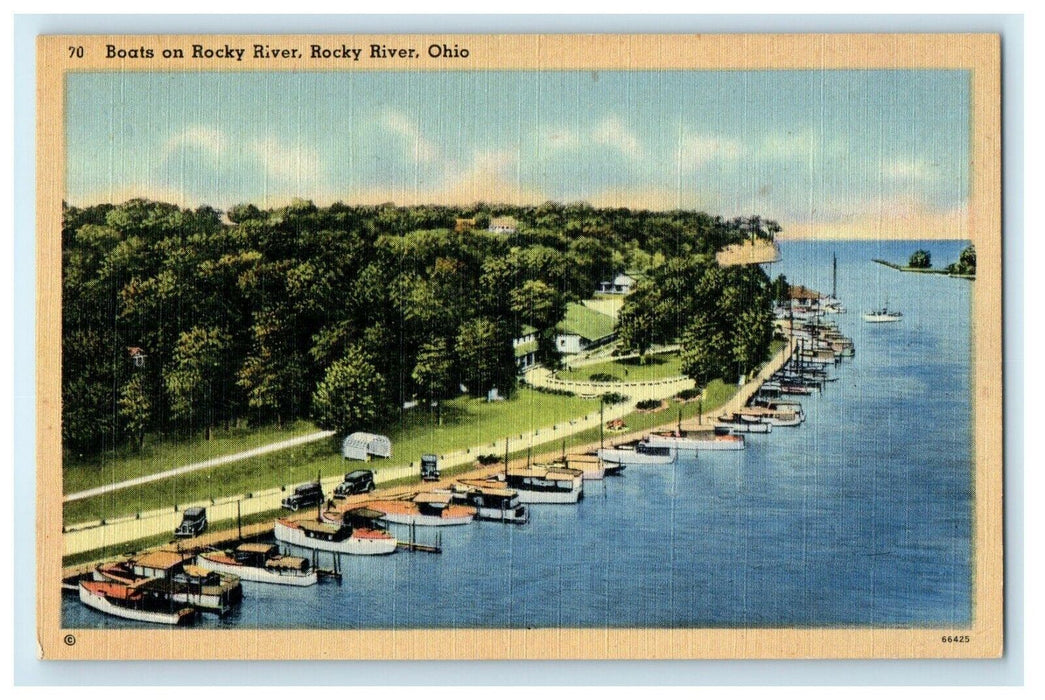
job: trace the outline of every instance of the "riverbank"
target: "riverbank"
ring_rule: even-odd
[[[936,274],[951,277],[971,280],[975,280],[975,275],[962,274],[950,272],[944,268],[920,268],[907,266],[903,266],[881,259],[872,259],[872,262],[882,265],[901,272],[910,272],[922,274]]]
[[[163,523],[164,531],[145,537],[137,537],[119,534],[124,530],[130,534],[141,527],[132,516],[121,530],[110,528],[100,540],[105,545],[100,547],[81,546],[70,548],[68,537],[88,534],[82,530],[64,533],[63,577],[70,576],[99,562],[136,548],[146,549],[167,545],[179,514],[176,510]],[[474,462],[475,453],[470,464],[459,464],[443,469],[443,478],[437,482],[422,482],[413,466],[395,469],[397,478],[379,485],[378,489],[366,495],[350,497],[349,502],[360,502],[371,499],[392,498],[418,490],[445,487],[460,478],[479,478],[504,470],[503,462],[488,466],[480,466]],[[630,424],[627,430],[606,435],[615,442],[632,439],[648,431],[675,427],[679,421],[689,430],[709,429],[698,414],[700,404],[690,401],[680,406],[678,412],[667,410],[652,414],[637,414],[631,402],[625,407],[615,407],[614,415],[607,411],[606,420],[621,417]],[[573,452],[588,452],[600,447],[598,424],[582,426],[571,434],[559,433],[562,439],[546,442],[540,452],[518,442],[510,445],[509,462],[510,466],[525,466],[528,459],[542,461],[558,457],[563,449]],[[704,415],[731,411],[745,404],[766,379],[786,363],[794,349],[794,343],[782,345],[757,374],[722,401],[721,386],[704,388]],[[283,492],[277,489],[271,494],[257,494],[258,498],[243,502],[251,509],[243,514],[243,538],[262,537],[272,530],[272,519],[279,517],[305,518],[311,514],[290,514],[278,507],[252,508],[263,496],[277,503]],[[240,539],[234,518],[214,518],[211,531],[198,538],[180,541],[182,547],[217,546]],[[324,480],[324,488],[329,491],[340,478]],[[236,504],[229,501],[217,505]]]

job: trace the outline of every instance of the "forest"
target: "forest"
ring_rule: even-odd
[[[771,337],[774,287],[760,266],[719,268],[713,254],[724,246],[754,237],[772,238],[780,226],[756,216],[726,219],[700,212],[593,208],[585,204],[544,203],[538,206],[355,206],[338,203],[323,208],[303,199],[271,210],[244,203],[224,212],[137,199],[117,205],[63,206],[62,433],[65,455],[75,460],[131,444],[141,448],[148,436],[173,437],[202,434],[233,425],[279,424],[303,417],[337,433],[380,428],[401,419],[407,401],[429,406],[464,392],[484,397],[491,388],[510,398],[518,381],[512,342],[526,326],[536,330],[539,361],[552,366],[559,362],[553,337],[568,302],[591,298],[599,282],[627,269],[640,279],[621,310],[617,329],[621,350],[645,353],[654,343],[681,342],[684,371],[702,384],[717,376],[732,380],[765,358]],[[512,233],[487,230],[492,218],[509,216],[518,223]]]

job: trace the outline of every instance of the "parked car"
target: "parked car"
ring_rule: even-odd
[[[176,537],[194,537],[203,533],[207,526],[207,520],[206,509],[202,507],[192,507],[185,510],[183,514],[183,519],[180,525],[176,529],[174,533]]]
[[[310,483],[297,486],[292,494],[282,500],[282,507],[293,511],[317,505],[323,502],[323,491],[320,482],[312,482]]]
[[[421,476],[423,481],[437,481],[440,477],[440,471],[438,465],[438,457],[434,454],[424,454],[421,458]]]
[[[356,470],[345,474],[344,481],[335,488],[334,493],[334,497],[339,498],[344,498],[350,495],[357,494],[368,493],[376,488],[374,480],[374,472],[370,470]]]

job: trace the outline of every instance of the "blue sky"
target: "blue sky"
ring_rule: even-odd
[[[583,72],[85,73],[67,76],[67,200],[78,205],[143,196],[189,205],[209,204],[221,209],[243,201],[271,207],[301,196],[318,202],[468,203],[478,200],[529,203],[584,200],[596,205],[653,208],[696,208],[727,216],[755,213],[779,220],[791,235],[875,235],[965,237],[969,179],[969,75],[964,71]]]

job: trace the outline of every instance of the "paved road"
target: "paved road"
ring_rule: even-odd
[[[63,498],[63,502],[75,501],[116,491],[129,487],[169,478],[175,476],[246,459],[328,438],[333,435],[333,431],[320,431],[313,433],[269,444],[256,448],[207,460],[152,474],[106,485],[66,495]]]

